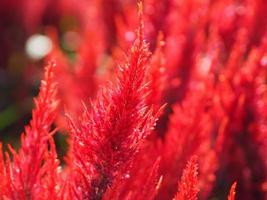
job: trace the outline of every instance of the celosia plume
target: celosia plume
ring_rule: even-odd
[[[84,113],[78,124],[71,122],[71,132],[73,140],[74,167],[75,177],[75,188],[76,192],[81,199],[101,199],[106,190],[113,182],[116,177],[123,176],[138,150],[141,143],[151,131],[155,124],[156,116],[153,116],[154,111],[150,105],[146,105],[146,98],[148,94],[148,85],[144,82],[147,69],[147,62],[149,54],[148,47],[143,38],[143,23],[141,19],[137,35],[138,36],[129,53],[129,59],[118,69],[115,82],[105,85],[97,96],[97,100],[91,104],[91,110],[85,109]]]
[[[198,170],[197,159],[196,157],[192,157],[188,162],[185,169],[184,168],[183,174],[178,186],[178,192],[174,199],[175,200],[197,200],[197,193],[199,192],[198,181]]]
[[[56,110],[59,102],[56,97],[57,92],[56,85],[54,81],[54,73],[55,63],[52,62],[46,67],[44,80],[41,83],[40,92],[38,96],[35,100],[35,108],[32,113],[32,119],[29,125],[25,127],[25,134],[22,134],[21,139],[21,147],[17,154],[9,145],[9,148],[13,157],[12,163],[8,153],[6,153],[6,166],[3,166],[3,160],[1,167],[1,176],[3,177],[4,183],[0,189],[0,196],[7,199],[36,199],[39,192],[43,192],[42,195],[52,191],[42,191],[44,188],[49,187],[50,182],[43,184],[43,179],[45,179],[44,171],[46,171],[46,154],[49,153],[48,147],[48,143],[50,136],[51,127],[56,115]],[[53,152],[55,147],[50,145],[50,151]],[[56,168],[51,168],[52,170],[56,170]]]

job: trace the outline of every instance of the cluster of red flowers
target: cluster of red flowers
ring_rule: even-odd
[[[0,153],[0,199],[7,200],[49,199],[76,200],[121,200],[140,200],[159,199],[190,200],[218,198],[231,200],[238,199],[246,200],[257,199],[267,199],[267,103],[267,5],[266,0],[220,0],[216,1],[202,0],[168,0],[164,1],[146,0],[136,9],[136,1],[92,0],[83,2],[72,9],[77,10],[84,28],[80,31],[80,45],[75,62],[70,62],[59,47],[56,30],[49,28],[45,31],[53,42],[53,48],[46,60],[55,59],[46,68],[32,115],[32,119],[21,137],[21,148],[17,151],[8,145],[9,152]],[[59,160],[53,136],[67,131],[68,138],[68,149],[64,164]]]

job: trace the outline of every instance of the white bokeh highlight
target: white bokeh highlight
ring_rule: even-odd
[[[31,59],[35,60],[39,60],[46,56],[52,49],[52,42],[50,38],[46,36],[39,34],[35,34],[31,36],[30,36],[26,42],[26,44],[25,49],[27,54]]]

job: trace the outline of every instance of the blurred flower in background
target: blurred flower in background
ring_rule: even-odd
[[[71,59],[77,50],[80,40],[80,32],[84,29],[87,19],[89,4],[85,1],[80,1],[78,5],[75,1],[63,0],[58,1],[44,0],[38,1],[24,0],[20,1],[12,0],[4,0],[0,2],[0,55],[0,89],[1,93],[0,106],[0,133],[1,140],[7,141],[17,146],[16,141],[25,124],[29,119],[32,106],[32,97],[36,95],[39,86],[40,74],[43,70],[44,63],[44,59],[52,50],[53,46],[52,39],[47,33],[47,29],[53,29],[59,39],[57,44],[66,55],[66,57]]]

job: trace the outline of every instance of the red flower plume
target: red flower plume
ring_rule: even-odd
[[[199,192],[198,183],[198,171],[197,173],[198,168],[197,161],[196,157],[192,157],[188,162],[186,168],[184,169],[182,177],[178,187],[178,192],[174,199],[175,200],[197,200],[197,193]]]
[[[42,180],[44,177],[44,171],[48,169],[45,167],[45,156],[48,152],[48,141],[51,136],[49,133],[52,124],[55,118],[58,101],[56,98],[57,89],[54,80],[54,71],[55,63],[52,62],[46,67],[44,80],[41,83],[40,91],[38,97],[34,100],[36,108],[32,112],[32,119],[29,125],[25,127],[25,134],[22,134],[21,139],[21,147],[17,154],[10,145],[9,148],[13,157],[13,162],[11,162],[8,152],[6,155],[6,163],[4,167],[4,163],[3,158],[1,158],[1,173],[0,175],[4,183],[0,184],[0,196],[9,199],[32,199],[37,198],[38,194],[42,188],[49,187],[50,182],[46,182],[47,185],[42,184]]]
[[[99,93],[96,101],[91,104],[92,110],[88,111],[85,107],[82,118],[78,123],[70,122],[71,132],[73,140],[74,168],[74,172],[75,186],[74,191],[79,199],[100,199],[116,177],[120,176],[128,169],[130,164],[139,148],[140,144],[143,140],[150,133],[154,126],[156,119],[154,110],[148,105],[146,105],[146,98],[149,92],[148,85],[145,81],[145,77],[147,68],[147,61],[150,54],[146,43],[143,38],[143,28],[142,15],[140,15],[140,26],[137,34],[138,36],[130,51],[128,59],[119,69],[116,75],[116,81],[105,86]]]

